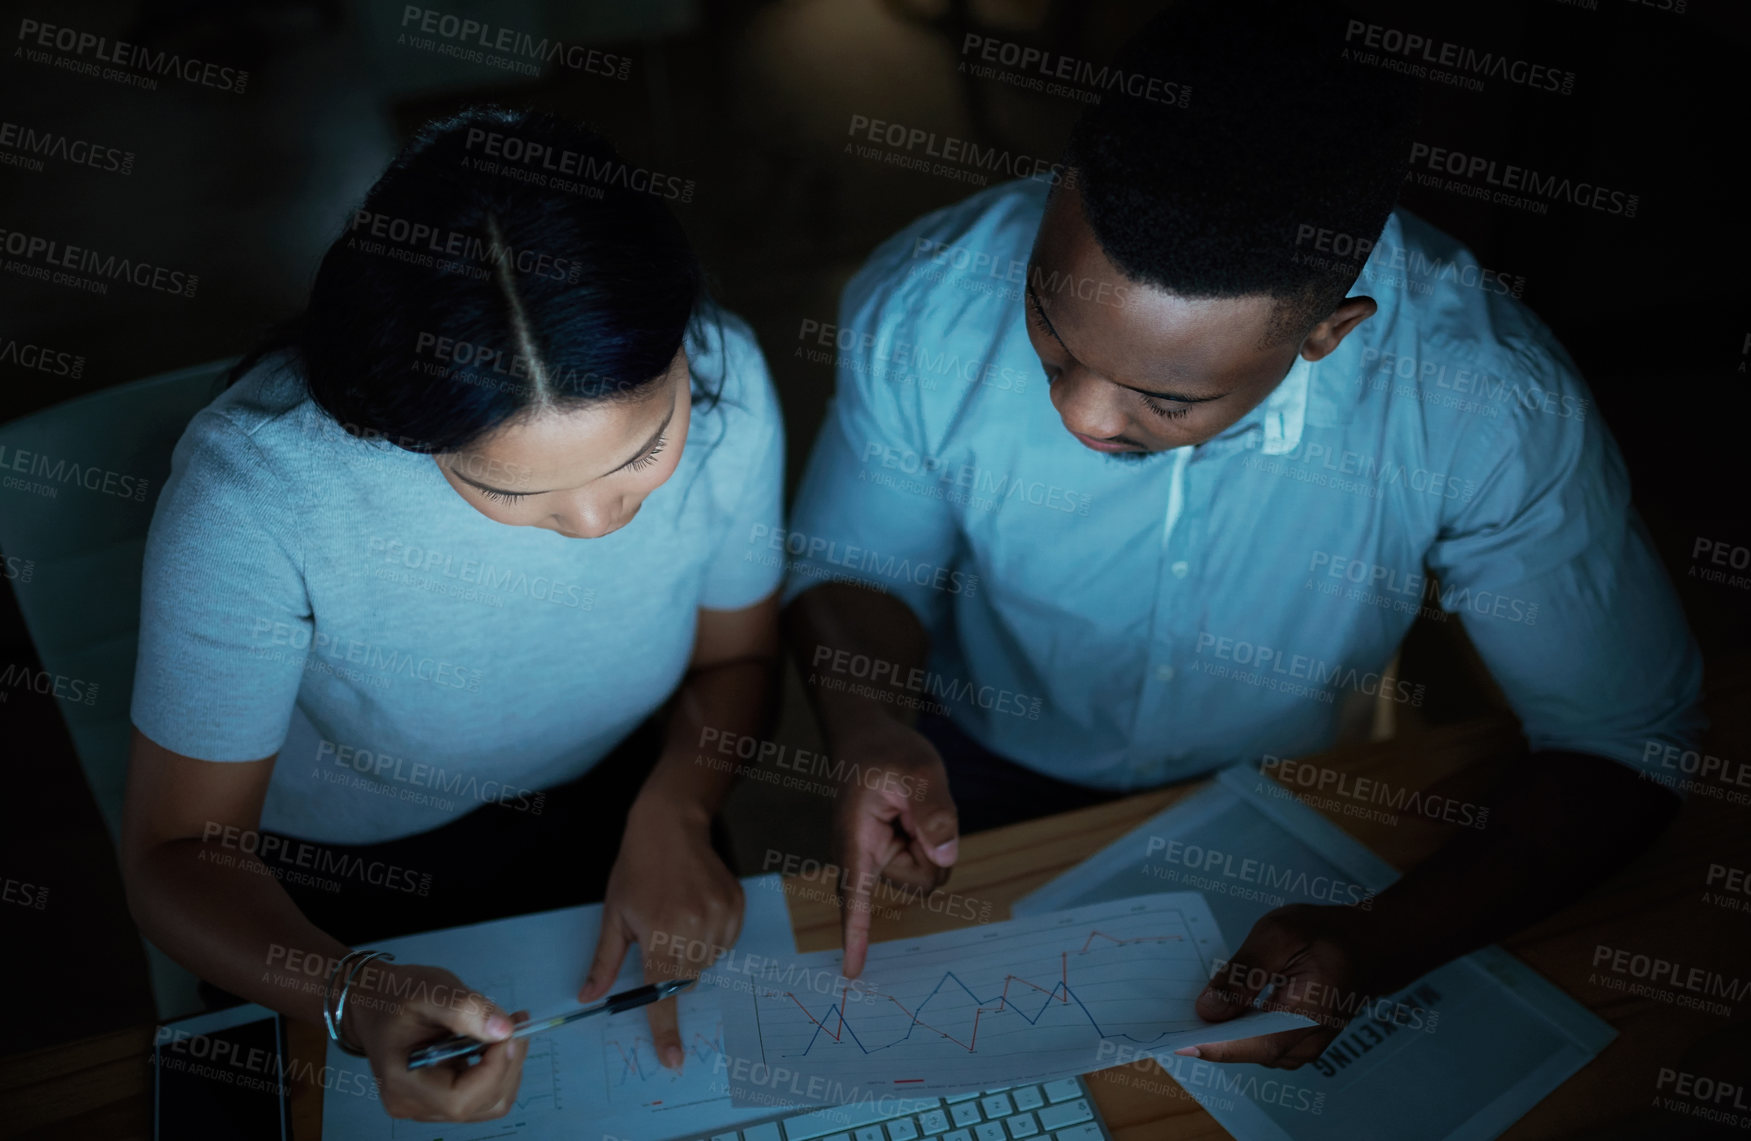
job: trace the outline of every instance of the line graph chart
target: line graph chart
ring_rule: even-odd
[[[702,1080],[708,1075],[718,1076],[723,1048],[723,1028],[721,1016],[693,1029],[683,1026],[684,1066],[680,1074],[663,1067],[639,1011],[639,1020],[604,1026],[602,1034],[602,1057],[609,1104],[654,1108],[723,1097],[722,1083]]]
[[[999,994],[983,998],[952,970],[946,970],[915,1010],[910,1010],[894,995],[883,996],[909,1019],[904,1033],[896,1040],[876,1045],[864,1041],[846,1021],[843,993],[824,1019],[817,1019],[793,992],[775,992],[791,999],[815,1027],[802,1053],[806,1056],[823,1037],[839,1043],[848,1039],[865,1053],[901,1046],[911,1040],[916,1031],[932,1032],[972,1053],[977,1052],[980,1022],[986,1016],[1013,1012],[1031,1026],[1037,1026],[1054,1002],[1065,1007],[1073,1002],[1096,1032],[1097,1038],[1122,1037],[1148,1045],[1162,1034],[1157,1034],[1146,1040],[1127,1033],[1107,1033],[1082,998],[1070,985],[1070,961],[1073,953],[1082,969],[1097,939],[1118,947],[1141,943],[1183,942],[1188,936],[1177,934],[1118,939],[1098,930],[1091,930],[1077,951],[1061,950],[1058,955],[1059,977],[1050,989],[1017,974],[1005,974]],[[951,993],[957,988],[975,1004],[971,1029],[964,1042],[953,1033],[924,1021],[925,1011],[946,987]],[[1035,1008],[1032,1016],[1026,1012],[1030,1006]]]
[[[805,955],[762,976],[740,1017],[726,1017],[728,1055],[760,1059],[747,1080],[732,1078],[732,1094],[739,1100],[757,1096],[761,1068],[837,1084],[841,1099],[884,1093],[977,1088],[1080,1073],[1098,1068],[1102,1042],[1121,1043],[1133,1050],[1158,1051],[1305,1025],[1296,1017],[1256,1013],[1218,1027],[1203,1022],[1194,1012],[1194,1002],[1226,949],[1201,894],[1165,893],[871,947],[859,993],[826,996],[784,984],[799,969],[837,969],[838,952]],[[1266,1029],[1251,1028],[1257,1018],[1292,1020]]]

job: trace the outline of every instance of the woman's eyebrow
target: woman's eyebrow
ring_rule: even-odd
[[[618,472],[649,453],[667,430],[674,416],[676,405],[672,399],[668,412],[655,431],[639,449],[620,465],[605,474],[610,475]]]
[[[460,480],[479,490],[502,495],[532,495],[545,494],[545,492],[513,491],[497,488],[477,481],[465,475],[452,466],[449,470]]]
[[[675,412],[675,407],[672,403],[669,411],[662,422],[648,440],[628,459],[599,478],[617,473],[648,453],[667,430],[671,423]],[[474,480],[452,467],[451,471],[459,479],[477,489],[495,494],[525,496],[545,494],[547,492],[521,491],[512,491],[498,488]]]

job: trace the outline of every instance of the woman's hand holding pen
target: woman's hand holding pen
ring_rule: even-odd
[[[642,950],[645,983],[695,976],[735,942],[742,926],[744,890],[710,845],[710,813],[703,805],[682,795],[647,786],[630,809],[620,851],[607,883],[602,931],[587,978],[577,995],[581,1002],[596,1001],[611,992],[630,944],[636,942]],[[667,999],[646,1007],[656,1055],[666,1067],[680,1071],[684,1058],[675,999]]]
[[[379,1085],[381,1102],[389,1116],[422,1121],[485,1121],[505,1115],[513,1105],[527,1048],[526,1040],[507,1040],[515,1022],[528,1017],[526,1010],[509,1015],[447,970],[433,966],[372,964],[349,994],[340,1032],[365,1050]],[[459,1062],[410,1071],[407,1058],[413,1050],[454,1033],[494,1043],[473,1065]]]

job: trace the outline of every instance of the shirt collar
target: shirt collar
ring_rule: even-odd
[[[1238,442],[1267,454],[1282,454],[1291,452],[1299,446],[1305,424],[1314,368],[1313,363],[1298,355],[1286,375],[1266,398],[1219,438]],[[1251,441],[1255,432],[1259,434],[1255,444]]]
[[[1404,224],[1397,210],[1390,215],[1351,293],[1365,292],[1377,301],[1378,311],[1350,333],[1334,351],[1317,363],[1298,358],[1275,391],[1237,426],[1243,435],[1255,421],[1264,429],[1258,448],[1266,454],[1286,454],[1299,446],[1304,427],[1342,428],[1355,412],[1366,390],[1354,381],[1362,376],[1361,356],[1366,346],[1386,342],[1407,298],[1398,274],[1391,269],[1395,253],[1405,245]]]
[[[1312,363],[1298,355],[1288,373],[1274,391],[1262,402],[1264,437],[1260,450],[1267,454],[1280,454],[1293,451],[1300,444],[1311,385]]]

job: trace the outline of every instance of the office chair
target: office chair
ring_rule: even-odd
[[[129,711],[139,627],[143,548],[158,494],[168,476],[173,448],[192,417],[218,394],[233,360],[226,359],[170,372],[89,394],[0,426],[8,486],[0,486],[0,554],[34,563],[29,579],[11,582],[25,624],[45,672],[85,683],[76,689],[65,685],[58,705],[87,781],[114,844],[119,834],[131,736]],[[155,1001],[161,1018],[201,1009],[195,977],[148,943],[146,947]]]

